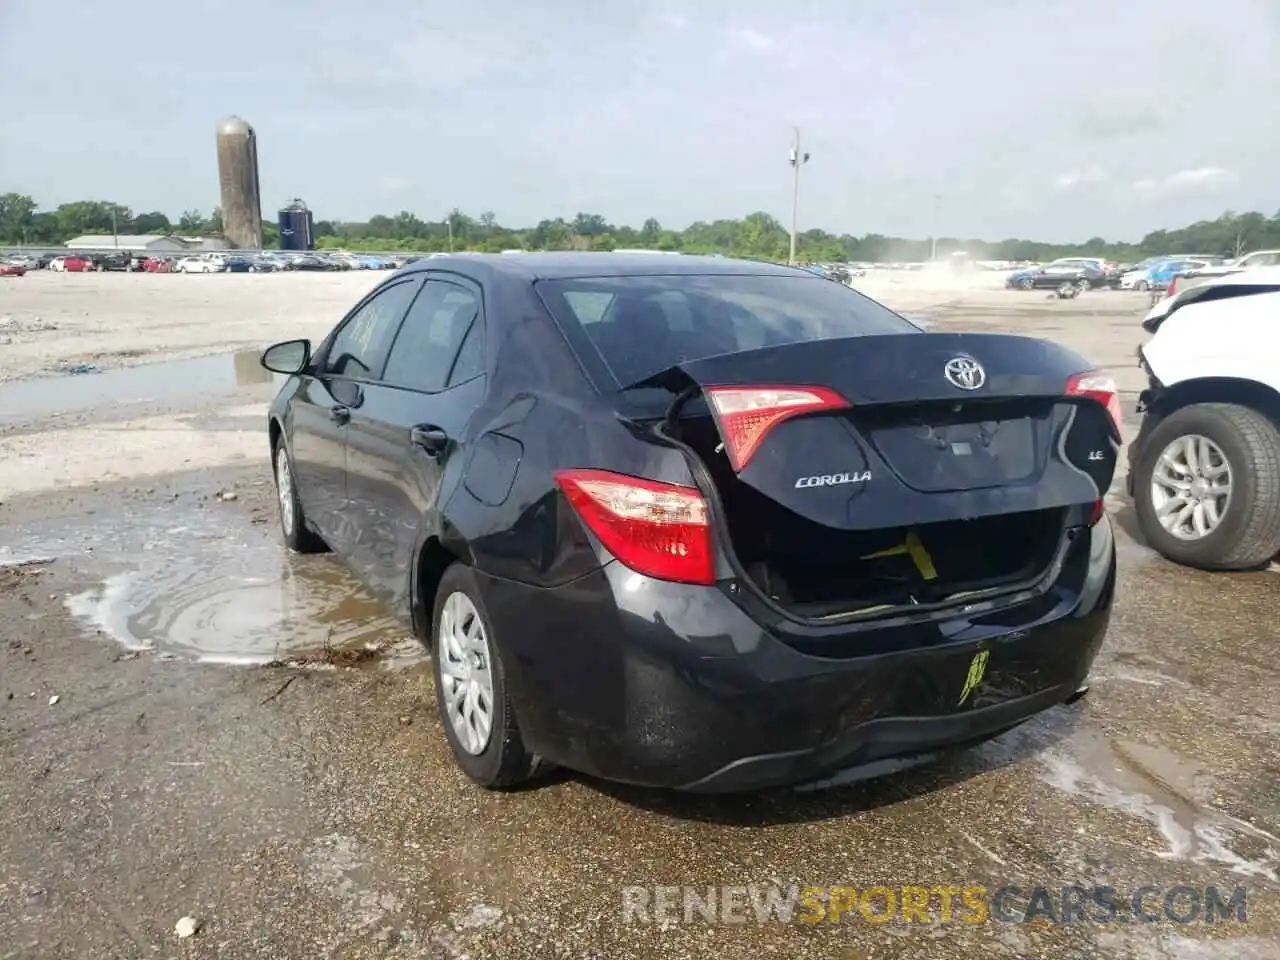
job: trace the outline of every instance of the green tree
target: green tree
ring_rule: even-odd
[[[31,197],[14,193],[0,194],[0,237],[7,243],[25,243],[34,232],[35,219],[38,208],[37,204]]]
[[[173,227],[168,217],[163,213],[156,211],[136,215],[129,226],[130,231],[139,234],[166,234],[172,231]]]

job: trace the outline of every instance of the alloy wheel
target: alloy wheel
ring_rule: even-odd
[[[1175,439],[1165,447],[1153,466],[1150,493],[1156,518],[1165,531],[1179,540],[1194,541],[1202,539],[1218,528],[1230,505],[1232,494],[1232,473],[1230,464],[1222,450],[1215,442],[1201,435],[1185,435]]]

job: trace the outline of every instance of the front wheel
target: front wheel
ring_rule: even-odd
[[[530,779],[541,763],[526,750],[505,685],[504,671],[491,624],[478,589],[474,570],[459,561],[446,570],[437,590],[432,622],[432,644],[437,704],[447,740],[455,760],[472,781],[489,790],[513,787]]]
[[[1024,290],[1031,290],[1034,286],[1034,280],[1028,277],[1029,278],[1024,278],[1018,281],[1018,286]]]
[[[286,444],[282,437],[277,444],[274,453],[274,470],[282,535],[287,547],[296,553],[305,554],[326,552],[328,548],[326,543],[306,525],[301,503],[297,495],[292,466]]]
[[[1280,432],[1274,422],[1258,411],[1236,404],[1208,403],[1183,407],[1156,424],[1142,446],[1132,483],[1139,527],[1148,544],[1171,561],[1206,570],[1247,570],[1265,565],[1280,551]]]
[[[1144,292],[1148,291],[1150,286],[1148,282],[1144,280],[1139,280],[1134,285],[1133,290],[1140,292]]]

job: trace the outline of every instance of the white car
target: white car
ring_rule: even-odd
[[[1267,267],[1280,266],[1280,250],[1260,250],[1252,252],[1233,261],[1212,265],[1196,272],[1200,276],[1225,276],[1235,274],[1241,271]]]
[[[1149,382],[1138,403],[1144,416],[1138,436],[1130,446],[1128,484],[1142,534],[1149,545],[1170,560],[1206,570],[1245,570],[1266,565],[1280,550],[1280,337],[1276,328],[1280,311],[1280,267],[1255,269],[1186,286],[1153,306],[1142,325],[1154,336],[1138,352]]]
[[[187,257],[178,261],[175,267],[175,272],[186,273],[210,273],[223,272],[225,268],[225,263],[217,259],[201,257]]]
[[[65,272],[64,257],[60,256],[52,259],[48,265],[48,269],[54,272]]]
[[[1127,271],[1122,274],[1119,280],[1119,287],[1123,290],[1134,290],[1143,291],[1149,289],[1148,270],[1144,268]]]

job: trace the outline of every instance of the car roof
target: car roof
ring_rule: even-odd
[[[477,266],[493,275],[530,281],[595,277],[627,277],[689,275],[764,276],[799,277],[815,280],[815,275],[805,270],[765,262],[721,257],[684,255],[660,256],[652,253],[573,252],[532,252],[513,254],[462,253],[429,258],[407,265],[402,272],[435,271],[455,271],[464,275],[475,274]]]

